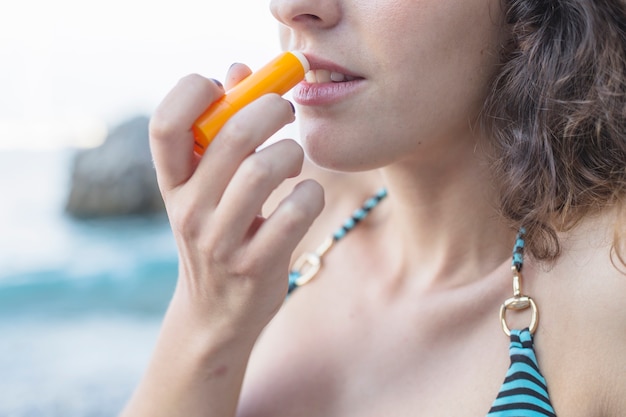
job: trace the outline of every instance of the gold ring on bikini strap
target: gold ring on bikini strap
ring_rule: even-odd
[[[513,297],[506,300],[502,305],[500,309],[500,316],[503,332],[508,336],[512,335],[506,320],[506,314],[507,310],[512,310],[521,311],[530,308],[532,313],[530,325],[528,327],[531,334],[534,334],[538,327],[539,313],[536,304],[533,299],[527,296],[521,296],[517,297]]]
[[[500,309],[500,318],[503,331],[508,336],[512,335],[506,320],[506,314],[507,310],[521,311],[530,308],[531,310],[531,321],[528,327],[531,334],[534,334],[538,326],[539,316],[538,309],[535,302],[531,297],[523,295],[521,290],[522,286],[522,275],[515,265],[513,268],[513,290],[514,296],[506,300],[502,305]]]
[[[326,239],[316,250],[314,253],[305,253],[297,259],[293,266],[293,270],[298,272],[299,276],[295,281],[297,286],[303,286],[313,279],[320,270],[322,258],[329,249],[333,246],[334,242],[333,237]]]

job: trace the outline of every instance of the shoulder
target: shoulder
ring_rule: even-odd
[[[603,416],[626,416],[626,271],[626,265],[623,265],[612,249],[596,250],[597,259],[593,258],[584,276],[580,278],[581,285],[580,292],[586,294],[581,300],[582,326],[586,334],[586,342],[591,349],[590,354],[595,356],[598,369],[596,374],[600,381],[602,401],[604,405]]]
[[[562,236],[563,252],[557,264],[543,272],[541,286],[537,290],[545,325],[543,329],[546,342],[551,345],[551,352],[546,352],[554,379],[556,389],[570,399],[570,404],[578,404],[579,409],[587,409],[587,415],[616,416],[626,416],[626,312],[626,268],[615,254],[614,247],[615,214],[606,213],[600,216],[584,221],[573,230]]]
[[[591,364],[595,363],[596,370],[590,369],[590,374],[596,376],[590,382],[597,378],[597,386],[601,389],[598,393],[602,399],[602,416],[626,416],[626,307],[626,277],[625,268],[615,256],[609,262],[606,255],[607,251],[598,250],[599,254],[606,254],[597,262],[593,262],[586,271],[585,276],[581,277],[580,281],[580,319],[583,341],[589,350],[587,361]]]

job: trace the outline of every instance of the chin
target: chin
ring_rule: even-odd
[[[374,134],[368,129],[348,123],[341,124],[303,118],[299,123],[301,142],[304,150],[310,160],[320,167],[336,171],[351,172],[365,171],[380,168],[389,163],[390,156],[384,149],[380,149],[380,142]],[[383,148],[390,148],[386,144]]]
[[[307,119],[301,119],[299,124],[301,143],[304,150],[308,158],[319,167],[337,171],[345,171],[350,158],[348,150],[352,148],[349,144],[352,139],[338,133],[333,124],[327,123],[322,123],[305,118]]]
[[[367,149],[363,149],[357,145],[351,145],[347,142],[325,138],[324,140],[318,140],[314,138],[302,136],[302,145],[307,156],[314,164],[325,169],[343,172],[359,172],[379,168],[383,165],[379,164],[368,155]]]

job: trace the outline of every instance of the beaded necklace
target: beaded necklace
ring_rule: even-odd
[[[306,284],[312,280],[320,269],[323,257],[332,246],[337,242],[342,239],[362,221],[366,218],[371,211],[387,196],[387,190],[382,188],[365,201],[361,207],[354,211],[352,215],[328,238],[312,253],[306,253],[298,258],[289,274],[289,287],[288,294],[290,294],[298,288]]]
[[[335,243],[341,240],[363,220],[367,217],[370,212],[383,200],[388,196],[386,188],[382,188],[365,201],[361,207],[354,211],[352,215],[329,237],[312,253],[305,253],[297,259],[289,274],[289,280],[288,295],[292,294],[296,289],[310,282],[320,270],[323,256],[333,247]],[[503,331],[510,337],[511,332],[507,324],[506,315],[507,311],[512,310],[517,311],[530,309],[532,314],[529,329],[533,335],[538,326],[538,309],[533,299],[526,295],[522,294],[522,278],[523,256],[525,244],[524,237],[526,230],[521,226],[516,237],[512,255],[513,289],[513,296],[503,303],[500,310],[500,318]]]

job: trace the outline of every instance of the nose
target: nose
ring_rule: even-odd
[[[271,0],[270,7],[272,13],[277,20],[284,25],[292,29],[298,30],[313,29],[326,29],[334,27],[339,23],[341,16],[341,9],[340,0]]]

